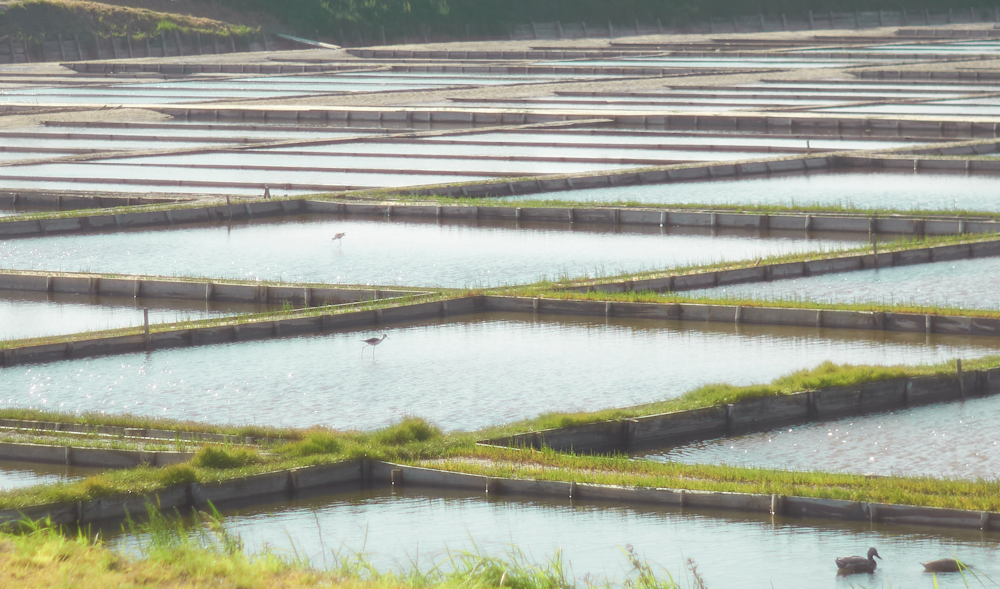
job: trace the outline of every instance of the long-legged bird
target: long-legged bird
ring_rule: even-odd
[[[371,346],[373,347],[373,360],[375,356],[375,347],[384,341],[388,337],[387,334],[383,334],[381,338],[370,338],[363,341],[364,345],[361,350],[362,357],[366,347]]]

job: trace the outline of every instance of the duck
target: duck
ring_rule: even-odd
[[[971,568],[971,566],[955,559],[945,558],[921,563],[924,567],[926,572],[938,572],[942,573],[949,572],[958,572],[965,569]]]
[[[872,573],[875,571],[877,564],[874,559],[876,557],[881,559],[875,547],[871,547],[867,553],[867,557],[856,556],[842,557],[836,559],[836,563],[838,567],[838,572],[842,574],[865,573]]]

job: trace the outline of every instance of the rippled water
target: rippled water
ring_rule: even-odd
[[[0,290],[0,340],[36,337],[143,325],[143,308],[149,309],[149,320],[151,324],[203,319],[241,313],[255,313],[264,312],[275,307],[261,304],[187,301],[178,299],[137,299],[129,297],[58,294]]]
[[[848,272],[690,291],[690,296],[728,296],[763,299],[803,299],[827,302],[883,302],[906,303],[930,306],[946,306],[983,309],[1000,309],[1000,257],[983,258]]]
[[[251,551],[267,545],[283,553],[292,553],[292,545],[316,567],[332,566],[335,550],[346,556],[362,551],[379,570],[411,569],[415,562],[424,571],[451,555],[465,550],[498,557],[509,554],[515,545],[531,562],[545,562],[559,551],[571,577],[622,583],[630,569],[622,550],[629,546],[660,575],[666,570],[684,587],[694,587],[684,565],[687,559],[693,560],[707,587],[776,589],[921,588],[934,588],[933,575],[925,574],[918,562],[956,555],[993,579],[1000,579],[999,534],[975,531],[929,530],[854,522],[779,519],[774,523],[769,516],[572,500],[505,498],[435,489],[432,496],[404,487],[396,492],[377,490],[337,493],[240,510],[239,516],[227,511],[227,528],[240,534]],[[882,558],[874,575],[836,576],[835,557],[864,553],[869,546],[876,546]],[[959,574],[938,575],[939,587],[946,589],[966,588]],[[117,540],[129,550],[135,540]]]
[[[598,275],[761,256],[776,253],[833,249],[853,245],[863,235],[831,235],[809,240],[802,232],[773,233],[771,238],[757,238],[753,231],[721,232],[713,238],[710,231],[678,228],[661,234],[659,226],[621,226],[618,231],[610,226],[580,224],[447,221],[392,221],[329,217],[288,217],[283,220],[267,219],[256,221],[110,233],[67,235],[0,241],[0,266],[9,268],[200,276],[357,284],[395,284],[464,287],[522,283],[563,276]],[[342,244],[332,242],[333,234],[347,232]]]
[[[101,469],[34,463],[0,460],[0,491],[22,488],[38,484],[47,484],[62,481],[68,481],[77,480],[103,471]]]
[[[491,313],[464,317],[451,322],[438,320],[387,327],[388,338],[375,351],[363,350],[361,341],[377,333],[369,330],[85,358],[0,369],[1,406],[138,414],[215,422],[268,424],[301,427],[319,423],[338,428],[374,429],[408,414],[425,417],[448,429],[472,429],[538,415],[548,411],[588,411],[670,398],[709,382],[757,383],[826,361],[874,364],[938,362],[956,357],[971,358],[1000,353],[997,338],[944,336],[887,332],[737,325],[716,323],[579,318],[558,316],[535,319],[532,315]]]
[[[720,463],[797,470],[843,471],[865,474],[922,476],[975,479],[997,479],[1000,468],[1000,398],[990,397],[969,400],[965,402],[933,405],[899,410],[893,412],[814,423],[765,432],[689,444],[643,454],[647,459],[689,463]]]
[[[647,203],[762,204],[794,207],[815,205],[906,210],[918,209],[945,210],[1000,211],[1000,200],[996,199],[1000,176],[901,172],[837,172],[800,175],[761,177],[749,179],[638,185],[623,187],[565,191],[502,198],[509,201],[547,199],[592,202],[610,202],[631,201]]]

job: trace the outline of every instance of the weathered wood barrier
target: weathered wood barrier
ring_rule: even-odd
[[[997,394],[1000,390],[1000,367],[992,370],[960,372],[953,377],[935,376],[896,379],[745,400],[726,405],[617,420],[598,422],[518,434],[509,437],[480,441],[485,445],[532,448],[547,447],[561,451],[586,452],[630,451],[638,449],[663,447],[820,420],[882,412],[908,407]]]
[[[134,467],[140,465],[165,466],[189,461],[194,457],[194,453],[188,452],[128,450],[90,447],[79,447],[68,445],[52,445],[21,443],[0,442],[0,460],[20,461],[35,463],[62,464],[69,466],[95,467],[113,469]]]
[[[733,269],[671,275],[646,279],[633,279],[610,282],[593,281],[583,285],[559,288],[571,292],[608,292],[615,293],[639,291],[675,292],[738,284],[752,283],[844,272],[993,256],[1000,256],[1000,239],[982,242],[917,248],[878,254],[859,254],[794,262],[780,263]]]
[[[296,214],[375,216],[386,218],[419,219],[442,219],[574,223],[582,224],[701,227],[713,229],[786,230],[792,231],[882,233],[923,236],[1000,232],[1000,220],[981,217],[897,215],[885,216],[810,212],[767,214],[713,211],[602,207],[511,207],[443,205],[411,205],[290,199],[286,200],[252,201],[201,207],[186,207],[109,215],[82,213],[78,215],[20,220],[15,217],[0,218],[0,239],[96,231],[111,231],[143,227],[163,227],[186,224],[271,217]],[[515,181],[482,186],[484,190],[511,191],[518,193],[542,192],[563,189],[567,180],[560,178]],[[427,195],[442,194],[438,189],[427,189]]]
[[[91,425],[87,424],[34,420],[0,418],[0,431],[10,431],[44,435],[59,434],[108,436],[136,441],[162,442],[169,441],[212,442],[232,444],[248,444],[257,442],[262,438],[251,436],[242,436],[204,432],[106,425]]]
[[[161,298],[232,302],[248,302],[266,304],[289,302],[310,306],[334,305],[361,301],[422,295],[426,292],[302,285],[248,284],[215,280],[207,281],[184,281],[154,278],[126,277],[110,277],[87,273],[52,273],[0,270],[0,290],[79,294],[95,296],[102,295],[137,298]]]
[[[244,507],[250,501],[269,504],[277,497],[289,497],[306,490],[335,492],[363,485],[411,486],[428,489],[458,489],[490,495],[563,497],[566,501],[584,501],[655,505],[693,509],[719,509],[753,513],[769,513],[776,517],[856,520],[890,524],[990,530],[1000,530],[1000,514],[992,512],[950,509],[778,495],[733,493],[663,488],[630,487],[548,480],[497,478],[378,461],[360,460],[280,471],[211,483],[182,483],[145,495],[120,495],[79,502],[64,502],[0,511],[0,522],[12,522],[50,517],[55,524],[78,524],[145,514],[152,504],[159,510],[199,508],[211,503],[224,508],[227,502],[239,500]]]
[[[224,343],[330,331],[386,326],[425,319],[494,311],[554,315],[568,315],[754,324],[889,331],[916,333],[991,336],[1000,336],[1000,318],[820,309],[806,309],[686,303],[643,303],[491,296],[472,296],[447,300],[424,302],[372,310],[338,313],[330,312],[221,325],[175,329],[144,334],[86,338],[86,334],[75,340],[0,349],[0,366],[61,360],[65,358],[124,353],[153,349]]]

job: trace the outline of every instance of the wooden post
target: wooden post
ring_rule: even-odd
[[[149,35],[145,35],[145,43],[147,54],[146,52],[146,57],[152,57],[152,53]]]
[[[95,41],[95,47],[96,59],[100,60],[101,59],[102,59],[100,48],[100,41],[99,37],[96,32],[94,35]]]
[[[956,362],[957,372],[957,376],[959,387],[960,394],[963,400],[965,399],[965,391],[961,359],[957,359]]]
[[[143,308],[144,329],[145,341],[145,345],[147,349],[149,348],[151,339],[150,336],[149,319],[149,315],[148,308]]]
[[[200,31],[196,31],[196,40],[197,50],[199,55],[203,55],[203,47],[202,47]],[[266,37],[265,40],[266,42]]]
[[[184,56],[179,30],[174,28],[174,34],[175,40],[177,47],[177,56]]]
[[[25,58],[25,63],[31,63],[31,62],[28,43],[26,38],[25,40],[24,38],[23,43]]]
[[[133,50],[131,42],[131,37],[126,30],[125,38],[127,43],[127,47],[129,58],[133,58],[134,56]]]
[[[160,32],[162,48],[162,56],[165,57],[167,56],[167,44],[165,34],[165,32],[161,30]]]

